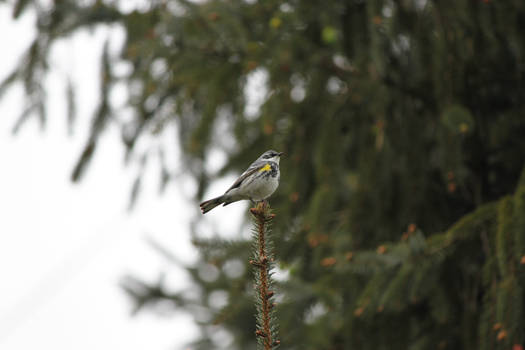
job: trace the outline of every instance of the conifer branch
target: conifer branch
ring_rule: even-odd
[[[271,283],[270,272],[273,261],[271,243],[268,236],[270,232],[269,226],[270,222],[274,217],[267,202],[263,201],[250,210],[254,218],[254,227],[253,231],[254,245],[254,257],[250,262],[255,268],[255,280],[257,316],[257,328],[256,333],[258,344],[265,350],[271,350],[276,348],[281,343],[276,338],[276,329],[274,311],[274,304],[271,300],[275,292],[271,290]]]

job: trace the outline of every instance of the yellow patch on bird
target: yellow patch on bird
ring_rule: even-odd
[[[260,169],[259,172],[271,171],[271,167],[269,163],[268,163]]]

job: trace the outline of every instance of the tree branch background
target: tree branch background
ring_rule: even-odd
[[[525,6],[522,1],[462,0],[449,3],[434,1],[227,1],[153,1],[132,11],[123,11],[115,1],[18,1],[12,3],[14,18],[29,10],[37,12],[37,35],[17,67],[0,86],[0,95],[17,84],[23,86],[27,99],[13,131],[18,131],[30,117],[46,123],[46,92],[42,80],[50,70],[47,59],[54,43],[85,28],[116,26],[123,29],[127,37],[118,57],[103,50],[99,104],[92,118],[90,134],[72,174],[72,181],[80,181],[95,153],[103,152],[98,143],[108,125],[119,127],[127,161],[146,167],[151,156],[161,159],[161,180],[165,185],[181,176],[169,170],[160,147],[137,149],[171,125],[176,125],[183,168],[198,181],[197,203],[212,180],[240,171],[264,150],[273,148],[286,152],[280,189],[271,201],[280,218],[273,225],[277,260],[288,277],[279,282],[280,305],[277,310],[282,344],[288,349],[471,349],[508,349],[525,343],[524,304],[525,263],[524,180],[525,139],[524,92]],[[224,269],[230,261],[249,261],[249,240],[202,239],[195,223],[193,242],[202,256],[196,266],[187,266],[200,296],[192,298],[131,278],[123,288],[136,299],[138,309],[164,300],[201,317],[202,336],[193,344],[196,349],[222,348],[209,336],[218,326],[233,334],[236,349],[255,348],[250,266],[235,278]],[[247,112],[247,84],[255,74],[264,82],[264,100],[258,113]],[[108,98],[117,82],[128,86],[130,114],[125,119]],[[219,172],[205,170],[214,148],[224,151],[229,157]],[[74,129],[76,81],[67,87],[68,119]],[[210,306],[209,297],[215,291],[227,292],[228,304],[219,311]],[[218,277],[208,281],[198,274],[199,267],[211,264],[218,268]],[[132,191],[132,204],[142,189],[140,171]],[[114,70],[117,62],[125,62],[132,68],[124,73]]]

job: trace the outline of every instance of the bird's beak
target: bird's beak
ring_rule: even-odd
[[[279,157],[283,155],[285,153],[283,152],[279,152],[278,155]]]

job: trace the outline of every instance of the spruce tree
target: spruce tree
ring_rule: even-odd
[[[147,140],[171,123],[176,123],[185,167],[198,184],[197,203],[212,180],[228,174],[238,174],[265,149],[285,151],[280,186],[271,203],[279,218],[273,224],[276,262],[287,277],[279,280],[277,315],[283,349],[522,349],[525,342],[525,118],[525,65],[525,5],[522,0],[461,0],[450,2],[424,0],[228,1],[152,1],[147,8],[123,13],[114,1],[97,1],[91,4],[70,0],[55,1],[45,9],[36,1],[19,0],[12,5],[14,18],[31,9],[37,12],[38,35],[14,72],[0,86],[0,94],[18,81],[24,85],[28,100],[19,123],[34,115],[45,120],[45,92],[40,80],[49,68],[45,61],[54,42],[93,26],[114,25],[124,29],[127,37],[119,57],[102,56],[102,97],[93,119],[91,132],[72,177],[78,181],[96,150],[99,136],[111,121],[119,120],[107,98],[117,80],[128,83],[134,118],[122,124],[123,146],[133,155],[138,140]],[[124,286],[141,307],[160,300],[170,300],[181,309],[195,313],[203,333],[194,345],[194,349],[225,349],[210,336],[218,327],[231,333],[235,342],[227,348],[255,349],[255,314],[249,240],[202,239],[196,224],[194,243],[201,253],[197,266],[186,267],[200,292],[198,300],[135,280]],[[260,112],[247,114],[247,83],[256,75],[263,78],[266,91]],[[221,149],[229,157],[224,167],[214,174],[205,171],[212,149]],[[209,307],[209,295],[215,291],[227,291],[230,301],[220,312]],[[246,273],[232,278],[225,267],[233,261],[244,261]],[[198,269],[211,264],[219,270],[217,279],[203,280]],[[115,62],[127,62],[133,67],[129,74],[117,77],[112,68]],[[163,182],[176,181],[177,176],[163,168]],[[212,320],[199,317],[204,311]]]

